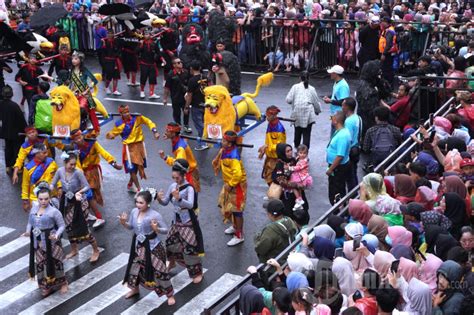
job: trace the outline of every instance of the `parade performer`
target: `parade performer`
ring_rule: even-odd
[[[155,197],[147,190],[138,193],[135,200],[136,207],[131,212],[129,217],[124,211],[119,217],[120,223],[126,228],[135,232],[132,240],[129,259],[123,283],[127,283],[131,290],[126,294],[125,298],[131,298],[139,293],[139,284],[149,290],[153,290],[159,296],[166,295],[168,300],[168,305],[175,305],[174,291],[171,282],[171,277],[168,272],[166,266],[166,262],[167,258],[165,245],[158,235],[168,233],[168,228],[161,215],[157,211],[150,209],[152,201]],[[157,192],[153,190],[155,196]]]
[[[128,80],[127,85],[130,86],[137,86],[136,77],[138,69],[138,62],[137,49],[139,45],[139,40],[134,34],[131,30],[127,29],[125,37],[121,37],[120,41],[122,60],[124,71]]]
[[[122,119],[117,120],[113,129],[106,135],[107,139],[113,139],[119,135],[122,137],[123,148],[122,155],[125,172],[130,174],[130,179],[128,183],[127,188],[132,191],[134,185],[138,192],[141,188],[137,175],[139,172],[141,179],[146,179],[145,169],[146,167],[146,152],[142,127],[142,125],[146,125],[153,132],[155,139],[159,139],[159,134],[154,123],[148,118],[142,115],[131,115],[127,105],[120,105],[118,109]]]
[[[23,100],[26,100],[28,105],[28,123],[33,125],[33,117],[34,109],[32,104],[31,99],[33,95],[37,94],[39,82],[39,78],[38,77],[44,74],[43,70],[37,65],[37,60],[31,56],[26,63],[21,66],[15,76],[15,80],[22,86]]]
[[[234,96],[240,95],[241,91],[241,73],[240,64],[237,57],[232,53],[226,50],[213,54],[212,58],[211,67],[211,71],[209,72],[210,78],[214,84],[219,85],[223,85],[230,91],[228,92]]]
[[[149,31],[145,31],[144,38],[140,43],[138,53],[139,51],[140,77],[140,97],[143,98],[145,97],[145,91],[144,93],[145,86],[148,80],[150,93],[149,96],[150,99],[156,99],[160,97],[155,94],[155,86],[157,82],[158,69],[155,62],[155,57],[158,52],[158,48],[155,40],[151,38]],[[164,59],[161,58],[163,63],[165,63]]]
[[[161,55],[164,59],[165,63],[163,71],[165,80],[172,69],[172,60],[177,56],[177,52],[178,44],[180,40],[178,31],[174,25],[170,25],[170,27],[163,27],[160,23],[153,23],[152,26],[160,26],[157,31],[162,34],[158,36]],[[158,22],[162,19],[157,19]]]
[[[276,148],[279,143],[286,143],[286,133],[285,129],[283,125],[278,118],[278,114],[280,110],[277,106],[271,105],[266,110],[266,119],[268,122],[268,124],[266,132],[265,145],[261,146],[258,151],[259,153],[259,159],[261,159],[265,156],[264,166],[262,172],[262,177],[266,182],[270,186],[272,182],[272,174],[278,160]]]
[[[84,64],[85,56],[82,52],[75,51],[72,55],[72,61],[71,82],[70,89],[75,93],[81,107],[85,109],[88,113],[92,124],[95,131],[98,132],[100,131],[99,123],[95,112],[96,104],[93,98],[92,91],[98,83],[98,81],[94,75],[87,69]]]
[[[225,230],[225,234],[234,235],[232,239],[226,244],[229,246],[234,246],[244,242],[243,229],[243,211],[245,207],[247,186],[245,169],[242,162],[238,148],[236,145],[237,139],[237,134],[233,131],[226,131],[222,140],[222,148],[212,163],[216,176],[219,169],[221,169],[224,185],[220,193],[218,202],[226,224],[232,218],[232,225]]]
[[[38,143],[45,145],[48,151],[47,156],[51,157],[51,152],[49,149],[49,144],[47,138],[39,138],[37,129],[33,126],[29,126],[25,127],[24,131],[26,135],[25,142],[21,146],[15,163],[13,169],[12,183],[15,184],[18,182],[18,176],[19,170],[23,168],[23,166],[33,159],[34,155],[32,152],[33,146]]]
[[[22,186],[21,196],[23,211],[29,211],[31,207],[31,202],[37,200],[34,190],[39,183],[44,181],[50,184],[57,169],[57,165],[53,159],[48,156],[48,147],[42,143],[35,143],[31,151],[31,155],[34,157],[23,167]]]
[[[72,67],[72,59],[70,55],[69,54],[69,49],[66,47],[68,46],[64,46],[60,48],[59,52],[59,56],[58,56],[52,60],[50,66],[48,70],[48,75],[52,77],[53,71],[58,75],[61,70],[65,70],[69,71]]]
[[[172,150],[174,157],[166,155],[163,150],[159,151],[160,156],[169,166],[173,166],[177,159],[182,159],[186,160],[189,165],[189,169],[186,175],[186,179],[194,188],[198,192],[200,192],[199,170],[197,166],[197,162],[195,158],[191,148],[184,139],[180,137],[181,127],[178,123],[171,122],[166,126],[165,135],[165,139],[170,139],[172,146]]]
[[[96,139],[85,140],[80,129],[76,129],[71,132],[71,139],[73,143],[74,150],[78,151],[78,163],[83,171],[93,195],[89,200],[90,207],[94,211],[96,219],[95,223],[93,224],[93,228],[97,228],[106,223],[98,209],[98,205],[104,206],[103,196],[101,191],[102,181],[102,170],[100,164],[100,157],[104,159],[117,170],[122,170],[122,165],[117,164],[115,157],[103,148]]]
[[[95,237],[91,234],[88,227],[87,220],[89,209],[89,204],[86,196],[90,188],[86,179],[82,171],[76,168],[77,158],[76,153],[70,152],[63,152],[61,156],[64,162],[65,166],[58,169],[51,183],[51,189],[55,189],[58,182],[62,183],[58,189],[58,195],[60,198],[60,205],[59,209],[63,216],[66,226],[66,230],[71,246],[71,251],[66,257],[66,259],[74,257],[78,254],[78,245],[83,241],[87,241],[93,246],[93,252],[90,259],[90,263],[95,263],[99,258],[100,253],[98,247]]]
[[[183,36],[182,45],[179,54],[180,59],[182,60],[185,67],[188,69],[193,61],[199,61],[202,67],[207,69],[209,66],[210,55],[206,46],[204,38],[204,34],[201,26],[195,23],[191,23],[185,25],[182,30],[182,38]]]
[[[29,270],[29,277],[34,278],[36,274],[38,286],[42,292],[42,296],[45,297],[60,287],[60,292],[64,294],[68,291],[68,283],[66,279],[63,262],[64,256],[61,241],[61,235],[65,228],[65,223],[59,210],[51,205],[51,194],[48,183],[41,183],[36,190],[36,195],[39,202],[32,207],[30,212],[26,231],[22,236],[30,237]]]
[[[169,262],[168,270],[173,269],[177,263],[187,268],[189,276],[193,279],[193,283],[199,283],[202,281],[203,273],[201,258],[204,254],[203,238],[196,211],[198,207],[197,202],[197,193],[191,184],[186,180],[185,176],[188,172],[189,165],[187,161],[183,159],[176,159],[172,168],[172,177],[175,182],[170,185],[166,193],[159,191],[157,200],[161,205],[166,206],[171,202],[175,209],[175,219],[168,234],[166,242],[167,253]]]
[[[113,29],[109,29],[107,34],[107,38],[102,39],[101,54],[103,65],[103,72],[105,79],[106,95],[112,94],[109,87],[112,80],[113,82],[113,95],[118,96],[122,95],[117,88],[118,84],[118,80],[120,79],[121,64],[119,56],[120,52],[120,49],[117,41],[115,41]]]

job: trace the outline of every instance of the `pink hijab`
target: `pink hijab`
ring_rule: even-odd
[[[311,19],[319,19],[320,12],[322,11],[322,8],[320,4],[318,3],[313,3],[312,8]]]
[[[398,269],[400,273],[404,278],[408,283],[412,278],[419,278],[419,270],[417,264],[411,260],[401,257]]]
[[[390,269],[392,262],[396,260],[396,259],[391,253],[384,251],[378,250],[375,252],[374,259],[374,267],[381,277],[382,278],[384,278],[387,274]]]
[[[398,245],[404,245],[410,247],[411,247],[412,243],[412,232],[407,230],[405,227],[401,226],[389,226],[388,229],[388,234],[392,242],[391,246],[394,247]]]
[[[427,284],[429,286],[433,293],[437,290],[437,271],[443,262],[440,258],[432,254],[427,254],[426,259],[422,264],[420,268],[420,280]]]
[[[344,244],[343,248],[343,252],[346,258],[351,262],[353,266],[355,271],[362,271],[366,269],[367,267],[371,267],[369,263],[366,259],[363,254],[357,251],[353,251],[353,241],[351,240],[349,241],[345,241]],[[363,247],[363,244],[359,245]]]
[[[349,212],[353,219],[357,221],[363,225],[367,226],[368,223],[373,214],[370,208],[366,203],[367,202],[357,199],[350,199],[349,204]]]

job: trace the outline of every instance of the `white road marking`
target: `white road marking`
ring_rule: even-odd
[[[123,296],[130,290],[125,283],[123,285],[121,281],[115,285],[111,288],[92,299],[85,304],[68,314],[73,315],[77,315],[82,314],[87,315],[92,314],[96,314],[98,313],[107,307],[112,304]]]
[[[24,247],[29,244],[31,238],[27,237],[19,236],[19,237],[12,241],[0,247],[0,259]]]
[[[121,315],[125,315],[146,314],[159,307],[167,301],[166,295],[158,298],[155,292],[150,293],[123,312],[122,311]],[[187,270],[183,270],[178,274],[171,279],[175,294],[180,291],[192,282],[188,275]],[[203,269],[203,273],[207,272],[207,269]],[[188,314],[194,314],[193,312]]]
[[[237,275],[226,273],[223,275],[209,286],[203,291],[174,313],[174,315],[178,315],[199,314],[209,305],[210,305],[223,294],[229,289],[231,288],[234,283],[243,277]]]
[[[8,227],[0,226],[0,238],[1,238],[7,235],[15,230],[15,229],[10,228]]]
[[[67,293],[63,294],[57,292],[44,299],[28,308],[19,314],[21,315],[30,314],[41,314],[49,311],[79,294],[96,283],[100,281],[116,271],[126,265],[128,261],[129,254],[122,253],[117,256],[103,265],[93,270],[81,278],[69,284],[69,289]]]
[[[25,268],[28,267],[29,263],[29,254],[26,255],[1,268],[0,269],[0,281],[2,281],[6,279]],[[62,246],[65,247],[69,245],[69,241],[64,239],[62,239]]]
[[[16,301],[22,298],[38,289],[37,282],[29,279],[20,284],[6,292],[0,295],[0,311]],[[90,244],[79,251],[78,255],[70,259],[64,261],[64,268],[66,272],[74,268],[89,259],[93,251]],[[103,248],[99,248],[100,251],[103,251]]]
[[[112,98],[106,97],[108,98],[104,98],[104,100],[112,101],[114,102],[131,103],[145,104],[157,106],[162,106],[164,105],[163,102],[156,102],[139,100],[135,100],[119,98]],[[166,106],[171,106],[171,103],[170,103]]]

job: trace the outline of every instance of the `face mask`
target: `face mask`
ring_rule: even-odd
[[[385,241],[387,245],[392,246],[392,241],[390,237],[389,236],[388,234],[385,238]]]

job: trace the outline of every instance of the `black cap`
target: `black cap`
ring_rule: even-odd
[[[282,215],[285,208],[283,203],[281,200],[275,199],[271,199],[266,203],[264,204],[264,208],[266,208],[267,212],[273,215],[274,216],[278,216]]]
[[[381,22],[385,22],[390,23],[392,22],[390,17],[389,16],[385,16],[381,18]]]

